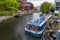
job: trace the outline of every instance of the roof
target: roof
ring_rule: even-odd
[[[52,15],[44,15],[39,18],[35,19],[34,18],[31,22],[27,23],[30,24],[38,26],[42,26]]]

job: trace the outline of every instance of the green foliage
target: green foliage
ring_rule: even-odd
[[[6,16],[13,15],[14,12],[12,11],[6,11],[5,14]]]
[[[17,0],[0,0],[0,10],[0,14],[4,14],[2,13],[1,12],[1,11],[6,12],[4,11],[8,11],[7,13],[9,14],[8,12],[10,11],[11,12],[12,11],[16,12],[18,9],[18,4]],[[13,13],[12,12],[12,14],[13,14]]]
[[[6,15],[7,16],[13,15],[14,13],[14,11],[0,11],[0,16]]]
[[[41,4],[40,8],[40,12],[44,13],[45,12],[49,12],[49,10],[51,6],[51,4],[47,2],[45,2]]]
[[[4,11],[0,11],[0,16],[5,15]]]

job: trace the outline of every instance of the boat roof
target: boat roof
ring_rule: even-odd
[[[51,15],[47,16],[47,18],[38,26],[41,26],[53,15]]]
[[[49,15],[45,14],[44,15],[38,18],[34,19],[30,22],[27,23],[33,25],[37,26],[41,26],[53,15]]]

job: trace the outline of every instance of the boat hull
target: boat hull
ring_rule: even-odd
[[[52,15],[48,14],[50,15],[44,15],[39,18],[35,19],[34,19],[30,22],[28,22],[25,26],[25,33],[32,36],[37,37],[42,37],[44,30],[45,30],[46,22]]]
[[[43,33],[37,34],[30,32],[25,30],[25,34],[26,34],[36,37],[42,37]]]

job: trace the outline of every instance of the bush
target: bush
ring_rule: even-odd
[[[0,11],[0,16],[1,16],[5,15],[4,11]]]
[[[49,12],[49,10],[51,6],[51,4],[47,2],[45,2],[41,4],[40,8],[40,12],[44,13]]]
[[[5,11],[3,12],[7,11],[10,12],[8,11],[12,11],[17,12],[18,10],[18,4],[17,0],[0,0],[0,11]],[[10,13],[8,13],[8,14],[9,14]]]
[[[5,14],[7,16],[13,15],[14,12],[12,11],[6,11]]]

